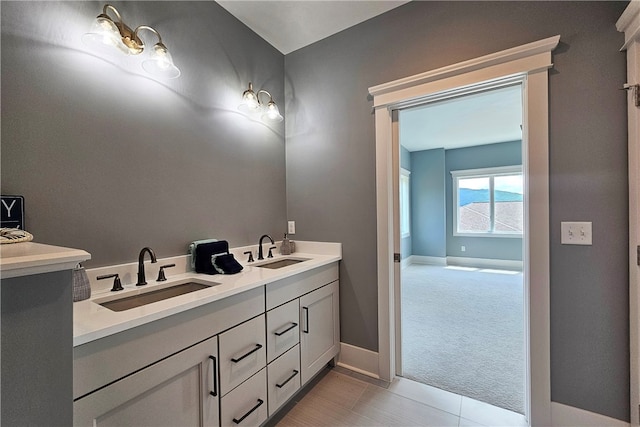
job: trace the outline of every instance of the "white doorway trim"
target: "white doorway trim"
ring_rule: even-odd
[[[549,237],[548,109],[548,69],[552,67],[551,53],[559,43],[560,35],[525,45],[376,86],[369,89],[374,101],[376,138],[377,251],[378,303],[378,376],[390,382],[395,376],[396,322],[396,267],[393,262],[394,244],[394,202],[397,195],[394,191],[393,161],[395,154],[393,148],[393,111],[421,103],[426,99],[444,91],[449,96],[456,91],[467,92],[473,87],[503,79],[521,76],[523,83],[524,110],[523,139],[527,147],[523,157],[524,175],[529,177],[525,191],[529,196],[525,203],[525,225],[527,238],[524,245],[525,309],[527,313],[529,344],[527,352],[529,395],[526,411],[530,425],[551,426],[550,371]]]
[[[640,137],[640,107],[635,106],[633,90],[628,90],[628,151],[629,185],[629,258],[630,340],[630,418],[632,426],[638,426],[640,422],[640,279],[640,268],[637,263],[638,249],[640,242],[640,145],[638,141]],[[627,51],[627,83],[632,85],[640,83],[640,1],[631,1],[619,19],[616,24],[617,30],[625,33],[625,43],[621,49]]]

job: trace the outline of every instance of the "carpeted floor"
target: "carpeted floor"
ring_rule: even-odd
[[[477,269],[472,272],[436,266],[413,264],[402,270],[402,332],[403,374],[407,378],[516,412],[524,413],[525,361],[523,298],[523,275],[519,273]]]

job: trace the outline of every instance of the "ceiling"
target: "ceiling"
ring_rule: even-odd
[[[450,149],[517,140],[522,139],[522,90],[520,85],[516,85],[435,102],[402,110],[399,114],[399,123],[400,143],[409,151],[418,151],[436,148]]]
[[[350,27],[374,17],[408,2],[408,0],[397,0],[393,1],[383,0],[350,0],[336,1],[326,0],[320,1],[306,0],[284,1],[261,0],[257,1],[231,0],[216,0],[220,5],[281,52],[287,54],[323,39]]]

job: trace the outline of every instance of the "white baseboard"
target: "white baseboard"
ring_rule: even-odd
[[[403,269],[413,263],[412,260],[412,255],[401,260],[400,268]]]
[[[362,348],[344,343],[340,342],[340,351],[338,365],[351,370],[374,378],[379,379],[378,370],[378,353]]]
[[[449,256],[445,257],[438,257],[428,256],[412,255],[401,261],[401,268],[404,268],[409,265],[414,264],[418,264],[442,266],[452,265],[455,266],[463,266],[481,268],[489,268],[515,270],[522,271],[524,262],[520,261],[492,259],[461,257],[453,257]]]
[[[555,402],[551,402],[551,415],[553,427],[630,427],[629,423],[602,415],[594,413],[584,410]]]
[[[406,259],[409,259],[409,264],[421,264],[432,265],[447,266],[447,258],[445,257],[422,256],[416,255],[412,255]]]
[[[446,265],[462,266],[482,268],[486,268],[505,269],[522,271],[523,267],[523,261],[492,259],[476,258],[458,257],[452,257],[448,256],[446,259]]]

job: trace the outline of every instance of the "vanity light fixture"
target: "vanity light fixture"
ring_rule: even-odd
[[[250,82],[247,90],[244,91],[242,97],[242,102],[238,108],[240,111],[257,113],[262,113],[261,117],[264,122],[281,122],[283,118],[279,111],[278,107],[273,99],[272,95],[268,91],[261,89],[257,93],[253,91],[252,83]],[[269,97],[269,101],[265,104],[260,99],[260,94],[264,94]]]
[[[101,50],[116,51],[126,55],[138,55],[144,52],[145,45],[138,35],[141,30],[147,30],[157,35],[158,41],[147,56],[142,62],[142,67],[146,72],[159,77],[170,78],[177,78],[180,74],[180,70],[174,65],[172,57],[157,30],[147,25],[140,25],[133,30],[124,23],[120,14],[115,7],[106,3],[102,13],[96,17],[90,31],[83,35],[83,41]],[[116,22],[107,14],[111,10],[116,18]]]

